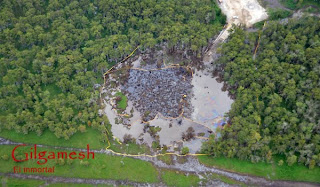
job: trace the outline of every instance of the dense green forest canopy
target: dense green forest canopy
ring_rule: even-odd
[[[141,51],[158,45],[162,45],[183,50],[191,50],[195,53],[200,52],[202,47],[206,46],[209,39],[218,33],[225,21],[225,17],[221,13],[214,0],[123,0],[119,1],[109,0],[47,0],[43,1],[33,0],[22,0],[18,1],[2,0],[0,6],[0,129],[10,129],[26,134],[32,131],[40,135],[48,128],[58,137],[68,138],[79,130],[84,132],[87,125],[97,127],[104,131],[108,120],[98,115],[99,103],[99,84],[103,84],[102,75],[110,66],[123,58],[139,45]]]
[[[247,159],[256,162],[264,160],[270,162],[274,154],[285,156],[287,163],[291,165],[297,162],[305,164],[312,168],[316,165],[320,165],[320,38],[320,20],[314,16],[300,20],[290,19],[288,24],[279,24],[279,22],[269,22],[262,34],[260,46],[256,57],[254,59],[253,55],[257,40],[257,33],[247,32],[240,28],[235,28],[227,43],[222,46],[221,51],[222,55],[218,62],[224,71],[222,77],[228,83],[229,90],[237,97],[229,113],[230,123],[221,133],[221,137],[216,137],[218,141],[212,139],[204,144],[203,150],[216,156],[223,155],[227,157],[237,157],[241,159]]]
[[[297,9],[302,8],[308,6],[312,5],[310,6],[318,7],[319,9],[320,5],[320,0],[280,0],[281,3],[284,4],[287,8],[292,9]]]

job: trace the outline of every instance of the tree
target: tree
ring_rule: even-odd
[[[288,166],[298,162],[309,166],[312,159],[316,166],[320,162],[316,158],[320,150],[317,143],[320,139],[318,132],[315,128],[320,118],[314,111],[319,111],[320,105],[318,97],[318,90],[319,70],[315,71],[315,67],[320,68],[316,55],[317,47],[310,47],[311,42],[315,46],[314,40],[319,42],[319,30],[310,29],[317,22],[312,18],[304,18],[300,20],[290,21],[285,26],[275,21],[269,22],[268,28],[264,30],[261,36],[262,39],[255,60],[252,60],[252,51],[256,41],[257,33],[249,33],[238,27],[234,27],[234,31],[219,51],[222,55],[218,60],[218,69],[223,70],[221,74],[229,92],[235,100],[228,114],[229,120],[229,125],[221,131],[221,137],[214,141],[210,140],[203,145],[203,151],[213,155],[222,155],[228,157],[236,157],[242,159],[249,159],[254,162],[261,160],[272,161],[272,154],[279,154],[285,155]],[[279,161],[280,166],[284,161]]]

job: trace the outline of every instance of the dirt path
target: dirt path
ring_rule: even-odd
[[[232,26],[232,24],[228,24],[220,33],[217,37],[211,44],[207,51],[205,53],[203,59],[204,64],[208,64],[212,62],[218,58],[218,56],[216,54],[216,49],[218,48],[219,44],[226,40],[228,38],[229,34],[229,30]]]
[[[168,165],[160,161],[156,158],[153,158],[141,156],[132,156],[132,158],[139,159],[145,161],[151,162],[155,167],[160,168],[178,170],[182,172],[194,173],[201,177],[208,173],[213,173],[225,176],[235,180],[243,182],[247,184],[253,185],[264,186],[282,186],[299,187],[303,186],[308,187],[319,186],[316,184],[304,182],[282,181],[270,181],[264,178],[246,175],[223,170],[211,167],[207,167],[200,163],[196,157],[187,156],[187,162],[181,164],[177,162],[176,157],[173,165]],[[34,175],[13,174],[9,173],[5,175],[20,178],[26,177],[26,178],[52,181],[56,182],[73,183],[103,184],[115,184],[129,182],[125,184],[136,186],[147,186],[150,184],[142,183],[138,183],[126,181],[120,181],[101,179],[87,179],[75,178],[53,177],[49,177]],[[86,149],[72,148],[53,146],[41,145],[37,144],[38,147],[45,147],[49,148],[69,150],[74,151],[86,151]],[[12,145],[23,144],[21,143],[14,142],[0,137],[0,145]],[[118,156],[107,150],[90,150],[96,153],[112,155]],[[162,186],[159,184],[155,184],[155,186]],[[0,173],[0,175],[4,175],[3,173]]]
[[[231,29],[233,24],[238,25],[243,25],[247,27],[250,27],[257,22],[262,21],[268,18],[266,10],[259,4],[257,0],[223,0],[219,5],[222,11],[227,17],[227,25],[225,29],[223,29],[219,35],[211,44],[208,51],[206,51],[202,61],[206,64],[212,63],[218,56],[216,54],[216,50],[220,43],[221,43],[227,39],[230,33],[230,29]]]

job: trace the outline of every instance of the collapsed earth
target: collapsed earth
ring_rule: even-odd
[[[114,1],[104,0],[52,0],[42,1],[28,0],[14,1],[2,0],[0,4],[0,177],[2,186],[65,186],[70,185],[109,186],[316,186],[320,184],[320,69],[320,25],[319,16],[320,2],[316,0],[169,0]],[[16,172],[23,168],[37,168],[40,164],[46,168],[55,168],[50,172]],[[95,159],[88,159],[90,154]]]

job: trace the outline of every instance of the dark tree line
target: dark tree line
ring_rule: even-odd
[[[242,159],[247,159],[254,162],[261,161],[271,161],[273,155],[284,155],[288,164],[291,165],[297,162],[307,165],[312,168],[316,165],[320,165],[320,48],[320,22],[318,18],[309,17],[300,20],[290,19],[288,24],[279,24],[279,22],[269,22],[262,35],[256,59],[253,59],[253,52],[257,41],[257,33],[250,33],[239,28],[235,28],[227,43],[223,45],[221,51],[222,55],[218,62],[223,70],[223,78],[227,83],[230,91],[237,97],[228,115],[231,123],[221,132],[221,136],[215,141],[209,141],[203,145],[203,150],[216,156],[236,157]]]

